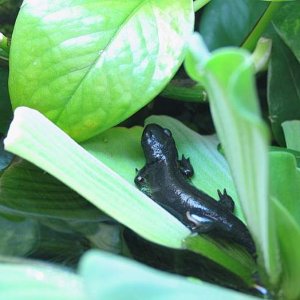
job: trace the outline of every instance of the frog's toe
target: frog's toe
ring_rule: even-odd
[[[234,207],[235,205],[233,200],[231,196],[228,195],[226,189],[223,190],[223,194],[219,189],[217,190],[219,197],[219,202],[223,207],[231,212],[235,211],[234,210]]]

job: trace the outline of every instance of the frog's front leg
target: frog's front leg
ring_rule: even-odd
[[[186,156],[182,155],[182,159],[180,160],[178,160],[180,170],[183,175],[187,178],[189,178],[193,176],[194,174],[194,170],[190,162],[190,159],[184,157]]]
[[[215,222],[211,219],[207,217],[197,215],[197,214],[192,213],[189,211],[187,211],[186,214],[187,219],[194,225],[190,227],[193,232],[200,233],[207,233],[211,231],[215,228]]]
[[[228,195],[226,189],[224,189],[223,191],[223,195],[222,192],[219,190],[217,190],[219,197],[219,201],[220,205],[221,205],[228,210],[233,213],[235,204],[231,196]]]

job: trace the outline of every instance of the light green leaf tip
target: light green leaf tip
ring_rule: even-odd
[[[300,151],[300,121],[298,120],[294,120],[290,121],[286,121],[281,124],[283,129],[286,143],[288,149],[299,151]]]
[[[185,62],[186,69],[192,78],[198,78],[208,92],[211,110],[215,126],[227,158],[249,228],[256,242],[261,263],[275,282],[278,277],[275,257],[271,256],[270,247],[276,247],[273,242],[274,228],[270,225],[269,218],[268,185],[268,145],[269,137],[267,128],[261,117],[254,84],[254,67],[250,54],[244,50],[236,48],[222,48],[208,55],[206,47],[199,35],[194,35],[191,44],[191,48]]]
[[[255,50],[253,52],[252,57],[255,67],[256,72],[258,72],[266,70],[267,68],[271,53],[272,45],[272,41],[271,39],[263,38],[263,37],[258,40]]]

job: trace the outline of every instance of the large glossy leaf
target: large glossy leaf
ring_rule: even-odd
[[[250,55],[241,49],[233,48],[221,49],[210,54],[200,36],[195,35],[190,46],[190,50],[185,62],[186,70],[192,78],[201,82],[208,92],[212,114],[218,135],[224,148],[225,154],[228,160],[234,180],[250,230],[254,237],[260,257],[260,263],[263,264],[273,282],[277,281],[279,276],[276,255],[276,243],[273,238],[275,233],[269,218],[268,187],[268,135],[267,128],[261,117],[254,87],[254,67]]]
[[[91,300],[101,299],[105,300],[114,299],[130,300],[147,299],[170,299],[174,300],[186,299],[199,299],[199,297],[206,299],[242,299],[255,299],[255,298],[205,283],[190,281],[186,278],[161,272],[123,258],[114,256],[109,253],[90,251],[83,258],[81,262],[79,272],[86,287],[87,293]]]
[[[284,41],[287,44],[300,63],[300,42],[299,38],[300,32],[300,17],[299,13],[300,9],[300,5],[299,1],[292,1],[282,6],[282,8],[276,16],[274,23],[276,30]]]
[[[199,26],[199,30],[205,41],[209,49],[212,50],[223,46],[227,46],[231,45],[236,46],[240,46],[251,32],[269,4],[267,2],[255,0],[243,0],[245,1],[235,0],[226,1],[220,0],[213,0],[206,6]]]
[[[277,141],[282,145],[285,143],[283,135],[283,131],[281,125],[284,121],[300,119],[300,91],[299,87],[300,77],[300,64],[290,50],[272,27],[268,33],[268,34],[272,39],[272,50],[271,59],[268,72],[268,103],[271,123],[274,135]]]
[[[184,53],[183,49],[193,27],[193,0],[157,0],[153,1],[137,0],[109,0],[105,1],[83,0],[52,1],[24,0],[13,33],[10,55],[10,92],[14,108],[22,105],[34,108],[42,112],[76,140],[84,140],[122,121],[142,107],[157,95],[171,78],[182,62]]]
[[[0,67],[0,133],[4,134],[6,133],[9,126],[9,124],[12,119],[12,110],[8,93],[8,70]]]
[[[96,137],[90,145],[92,155],[78,145],[48,120],[36,111],[26,108],[18,108],[15,113],[15,117],[6,140],[6,146],[8,150],[19,155],[36,164],[53,175],[85,197],[89,201],[102,210],[143,237],[153,242],[175,248],[186,248],[182,241],[191,233],[185,226],[150,199],[136,189],[133,185],[131,177],[129,183],[111,169],[101,162],[101,145],[97,151]],[[215,245],[211,240],[198,236],[201,241],[201,248],[192,250],[208,257],[239,276],[249,284],[252,280],[251,274],[255,270],[254,261],[249,261],[245,250],[241,251],[235,250],[241,253],[235,257],[230,254],[230,248]],[[135,150],[130,152],[130,139],[117,147],[117,141],[112,142],[113,147],[111,162],[112,168],[116,168],[121,157],[125,162],[129,157],[129,163],[133,168],[137,165],[132,159],[132,153],[139,153]],[[218,153],[217,158],[224,162],[213,171],[220,171],[219,178],[229,179],[223,157]],[[125,130],[116,131],[115,137],[122,134],[126,141],[129,131],[124,135]],[[101,140],[107,143],[111,142],[110,136],[104,133]],[[213,149],[217,152],[215,143],[212,147],[203,146],[202,150]],[[133,133],[140,132],[139,128],[134,128]],[[97,160],[94,156],[96,152],[100,160]],[[215,252],[211,253],[211,246],[212,244]],[[134,138],[136,146],[139,139]],[[125,166],[123,161],[119,167]],[[212,193],[216,193],[216,185]],[[214,168],[213,164],[208,168]],[[246,257],[244,262],[242,256]],[[189,133],[186,131],[181,134]]]

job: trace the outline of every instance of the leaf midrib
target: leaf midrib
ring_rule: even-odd
[[[70,102],[73,98],[73,97],[76,93],[85,80],[88,75],[102,57],[103,55],[110,46],[114,40],[129,21],[136,13],[136,12],[148,2],[152,0],[143,0],[133,9],[123,21],[115,32],[110,39],[107,44],[102,50],[101,48],[101,53],[91,64],[84,75],[79,81],[77,85],[74,89],[70,96],[55,119],[54,118],[54,123],[56,123],[57,124],[61,116]]]

